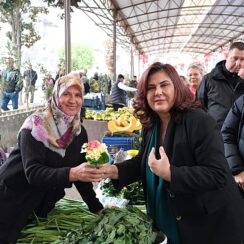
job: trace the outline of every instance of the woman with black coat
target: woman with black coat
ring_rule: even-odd
[[[88,206],[89,210],[96,213],[104,208],[97,198],[93,188],[92,181],[96,182],[101,180],[101,174],[96,174],[93,168],[86,163],[85,156],[81,151],[83,144],[87,142],[87,134],[80,120],[80,111],[83,100],[83,88],[81,84],[80,79],[71,75],[60,77],[56,82],[52,98],[46,110],[34,113],[27,118],[20,130],[18,136],[18,143],[6,161],[0,168],[0,243],[15,243],[21,231],[26,224],[28,219],[34,213],[39,217],[46,217],[49,212],[54,208],[56,202],[62,198],[65,194],[64,189],[70,187],[74,183],[83,200]]]
[[[147,68],[140,79],[134,102],[134,115],[139,118],[143,128],[143,135],[141,147],[137,156],[121,163],[111,165],[107,164],[99,169],[104,176],[113,179],[114,184],[120,188],[142,179],[148,215],[152,218],[155,227],[166,234],[170,244],[241,244],[244,240],[244,202],[238,191],[226,161],[221,133],[214,119],[202,110],[198,102],[194,100],[194,95],[186,88],[173,66],[156,62]]]

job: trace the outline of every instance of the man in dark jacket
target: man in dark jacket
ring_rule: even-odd
[[[113,107],[116,112],[118,109],[119,108],[126,106],[127,102],[126,103],[127,94],[125,90],[121,89],[120,85],[118,84],[122,84],[124,80],[124,76],[121,74],[119,74],[117,80],[113,85],[111,91],[111,98]]]
[[[6,111],[9,110],[8,105],[8,104],[11,99],[13,109],[18,109],[18,94],[21,90],[23,87],[20,71],[14,67],[14,61],[11,59],[10,58],[8,62],[8,66],[6,69],[3,73],[3,79],[4,79],[2,103],[1,106],[2,110]]]
[[[234,103],[232,107],[227,115],[221,130],[224,142],[225,154],[227,160],[232,173],[234,177],[235,181],[239,188],[243,198],[244,198],[244,122],[243,124],[244,118],[244,94],[238,98]]]
[[[29,100],[28,102],[29,96],[29,92],[31,96],[30,100],[30,103],[33,103],[34,99],[35,86],[38,76],[37,77],[37,72],[34,70],[33,69],[31,64],[29,64],[29,66],[27,70],[26,69],[23,76],[25,83],[24,81],[25,91],[25,100],[28,104]]]
[[[236,99],[241,96],[244,92],[244,42],[235,42],[230,46],[228,55],[226,59],[216,64],[216,66],[211,72],[204,76],[199,86],[197,91],[196,96],[207,109],[209,114],[216,120],[220,129],[222,126],[226,116],[231,107]]]

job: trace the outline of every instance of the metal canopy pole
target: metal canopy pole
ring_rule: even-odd
[[[132,79],[135,74],[134,73],[134,58],[133,47],[131,44],[130,51],[130,60],[131,68],[130,72],[131,70],[130,79]]]
[[[71,49],[70,26],[70,0],[66,0],[64,1],[65,19],[65,70],[66,74],[71,72]]]
[[[137,71],[138,78],[136,79],[139,79],[140,75],[141,77],[140,64],[140,54],[138,51],[138,73]]]
[[[113,15],[114,19],[113,24],[113,81],[116,81],[116,51],[117,53],[116,46],[116,28],[117,16],[117,12],[115,9],[113,12],[114,17]]]

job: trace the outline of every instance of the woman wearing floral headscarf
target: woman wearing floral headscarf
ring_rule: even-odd
[[[47,109],[42,112],[37,112],[28,117],[20,129],[18,136],[18,143],[15,149],[11,153],[8,159],[0,168],[0,244],[14,242],[16,242],[20,232],[25,225],[29,216],[34,212],[38,216],[45,217],[54,207],[56,202],[64,196],[64,188],[69,188],[74,183],[82,198],[88,206],[90,211],[95,212],[100,211],[103,207],[96,197],[92,183],[101,180],[101,175],[96,173],[94,168],[90,167],[85,161],[85,155],[81,151],[82,146],[88,140],[86,131],[80,121],[80,111],[83,100],[83,88],[81,84],[80,79],[73,75],[69,75],[60,78],[55,85],[52,98],[49,103]]]

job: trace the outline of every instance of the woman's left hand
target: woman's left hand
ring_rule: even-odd
[[[161,177],[166,180],[169,181],[171,180],[170,164],[167,156],[162,146],[160,146],[159,151],[160,155],[160,159],[157,160],[155,156],[155,148],[153,147],[149,155],[148,162],[148,164],[152,172],[158,176]]]
[[[83,163],[79,165],[70,169],[69,176],[69,180],[71,181],[75,181],[92,182],[100,182],[103,178],[102,179],[103,175],[97,168],[92,166],[88,163]]]

